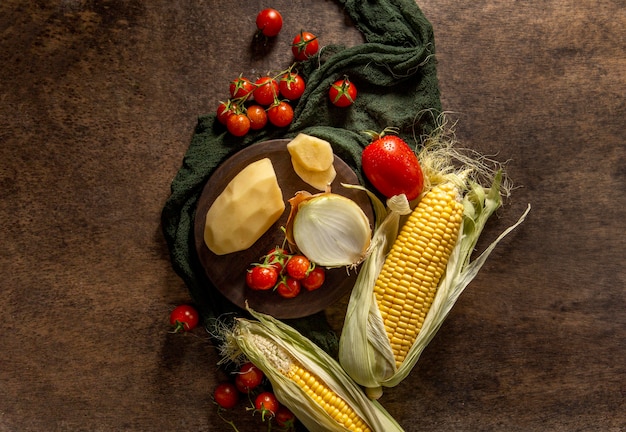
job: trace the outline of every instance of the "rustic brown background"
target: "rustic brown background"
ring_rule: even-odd
[[[171,269],[159,222],[160,211],[188,144],[198,115],[213,111],[229,80],[241,72],[252,76],[288,64],[291,35],[303,28],[316,32],[325,43],[359,44],[360,36],[335,2],[328,0],[274,0],[271,5],[283,11],[286,27],[265,54],[250,50],[256,12],[268,4],[259,1],[3,0],[0,4],[0,316],[0,431],[212,431],[229,429],[215,414],[210,391],[223,376],[216,372],[217,357],[202,331],[183,336],[167,334],[167,315],[174,306],[189,299],[185,287]],[[385,394],[382,402],[408,431],[618,431],[626,428],[625,209],[626,9],[621,1],[530,0],[526,2],[423,0],[420,5],[435,27],[443,105],[457,121],[457,136],[462,144],[509,161],[509,172],[519,188],[484,233],[486,242],[514,221],[529,202],[534,207],[527,222],[501,245],[458,304],[408,380]],[[240,412],[240,431],[259,430],[256,420]],[[336,325],[342,321],[332,309],[329,315]]]

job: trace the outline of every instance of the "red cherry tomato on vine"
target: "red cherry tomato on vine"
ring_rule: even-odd
[[[404,140],[395,135],[383,135],[366,146],[362,154],[362,166],[366,177],[381,194],[388,198],[392,196],[404,193],[408,200],[414,200],[422,191],[424,182],[422,169],[415,153]]]
[[[283,21],[281,14],[276,10],[271,8],[267,8],[259,12],[256,18],[256,23],[257,27],[261,33],[265,36],[269,37],[273,37],[277,35],[280,31],[282,29]]]
[[[250,120],[245,114],[242,113],[238,114],[233,114],[229,116],[226,123],[227,129],[232,135],[239,137],[246,135],[249,131],[251,126]]]
[[[268,106],[273,104],[279,93],[279,86],[277,82],[272,78],[268,76],[264,76],[257,79],[255,83],[256,87],[253,92],[253,96],[256,102],[261,105]]]
[[[291,277],[287,277],[277,283],[276,289],[279,295],[284,298],[294,298],[300,293],[301,289],[301,282]]]
[[[294,426],[295,422],[295,415],[285,406],[281,405],[276,413],[275,418],[278,425],[283,428],[286,428],[291,431]]]
[[[293,119],[294,115],[293,109],[290,104],[284,101],[282,101],[277,104],[272,105],[269,109],[267,113],[269,122],[278,127],[284,127],[290,124]]]
[[[169,317],[170,323],[174,328],[173,332],[185,331],[189,331],[193,329],[198,326],[199,320],[199,315],[196,309],[189,305],[179,305],[172,310]]]
[[[247,115],[250,121],[250,128],[254,130],[259,130],[266,126],[267,122],[267,114],[264,108],[259,105],[250,105],[247,109]]]
[[[260,266],[258,265],[247,271],[246,278],[246,282],[249,287],[254,290],[268,290],[272,288],[276,285],[278,278],[278,273],[274,267],[270,266]]]
[[[255,402],[255,408],[262,412],[262,419],[264,420],[266,415],[269,415],[273,417],[278,410],[280,405],[274,394],[271,392],[262,392],[256,397]]]
[[[279,88],[281,95],[290,100],[296,100],[300,98],[304,92],[306,87],[305,82],[301,75],[291,72],[293,73],[288,73],[282,76],[279,83]]]
[[[225,125],[226,125],[227,121],[227,120],[233,113],[231,104],[226,102],[222,102],[218,105],[217,112],[217,118],[219,122]]]
[[[277,247],[271,250],[266,254],[265,258],[265,262],[269,265],[273,266],[278,271],[276,272],[281,273],[287,260],[289,259],[289,252],[283,248]]]
[[[315,266],[301,282],[301,285],[308,291],[312,291],[317,289],[321,287],[325,280],[325,271],[323,267]]]
[[[244,77],[240,76],[232,81],[229,86],[230,95],[234,98],[243,98],[249,95],[255,88],[253,83],[248,79]]]
[[[286,265],[286,270],[288,275],[297,280],[301,280],[305,278],[310,268],[311,264],[309,259],[303,255],[293,255],[288,261]]]
[[[239,391],[243,393],[247,393],[256,388],[261,384],[264,377],[264,373],[257,367],[253,363],[247,362],[240,368],[235,378],[235,385]]]
[[[347,78],[343,78],[345,79],[338,80],[332,84],[329,90],[329,97],[331,101],[335,106],[342,107],[346,107],[352,104],[355,100],[357,96],[357,87]]]
[[[234,407],[237,403],[239,398],[239,393],[235,385],[229,382],[219,384],[214,391],[214,399],[219,406],[226,409],[230,409]]]
[[[301,31],[293,40],[292,45],[292,52],[297,61],[302,61],[306,60],[310,57],[314,56],[318,52],[319,48],[319,43],[317,38],[314,34],[305,31]]]

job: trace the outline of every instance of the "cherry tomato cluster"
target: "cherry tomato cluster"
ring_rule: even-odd
[[[304,92],[306,85],[304,79],[294,68],[295,64],[288,69],[280,72],[275,75],[265,75],[253,81],[241,75],[233,80],[229,85],[230,97],[227,101],[219,103],[217,111],[217,118],[233,136],[244,136],[251,130],[258,130],[264,128],[269,123],[277,127],[287,127],[293,119],[294,113],[291,103],[299,99]]]
[[[302,287],[308,291],[312,291],[321,287],[325,280],[325,269],[311,262],[306,256],[299,254],[291,254],[285,249],[281,247],[275,247],[261,258],[261,263],[255,263],[246,272],[246,285],[253,290],[275,290],[282,298],[294,298],[300,293]]]
[[[293,120],[294,112],[292,104],[300,98],[306,89],[305,81],[295,68],[297,62],[305,60],[317,54],[319,50],[319,42],[316,36],[310,32],[302,31],[293,38],[291,47],[293,55],[296,61],[287,69],[274,74],[269,74],[252,80],[241,75],[230,82],[229,89],[230,97],[225,101],[219,104],[217,110],[217,117],[220,122],[225,125],[229,133],[239,137],[244,136],[251,131],[263,129],[268,123],[279,128],[288,126]],[[267,37],[277,36],[282,28],[283,20],[281,15],[277,10],[269,8],[261,11],[256,17],[257,33]]]
[[[246,409],[256,413],[260,413],[262,422],[268,422],[268,430],[277,430],[272,428],[272,421],[281,428],[280,431],[286,432],[295,430],[295,425],[296,419],[294,414],[286,407],[279,402],[275,396],[262,371],[251,362],[245,362],[234,375],[234,379],[229,381],[225,381],[217,385],[213,393],[213,397],[218,406],[222,409],[229,410],[237,406],[241,396],[245,395],[249,400],[251,406]]]
[[[177,333],[183,331],[190,331],[197,327],[199,323],[200,316],[196,309],[193,306],[184,304],[185,305],[180,305],[174,308],[170,314],[169,321],[173,328],[172,333]]]

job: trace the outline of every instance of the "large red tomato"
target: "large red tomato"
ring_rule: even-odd
[[[387,198],[404,193],[408,200],[414,200],[422,191],[424,182],[423,173],[417,157],[415,153],[404,140],[395,135],[381,135],[365,148],[362,154],[362,166],[366,177],[379,192]]]

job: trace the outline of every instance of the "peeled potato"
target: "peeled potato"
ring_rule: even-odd
[[[255,243],[280,217],[285,209],[285,205],[272,163],[269,158],[265,158],[248,165],[231,180],[224,190],[216,199],[207,212],[205,221],[204,240],[208,248],[217,255],[222,255],[247,249]]]
[[[302,168],[308,171],[319,172],[325,172],[332,166],[334,158],[333,152],[330,143],[322,139],[300,133],[294,139],[287,144],[287,149],[293,161],[298,164]]]
[[[295,172],[304,182],[321,191],[325,191],[328,185],[330,185],[336,176],[336,171],[332,163],[326,171],[314,171],[308,170],[301,166],[299,163],[292,159],[292,164]]]

